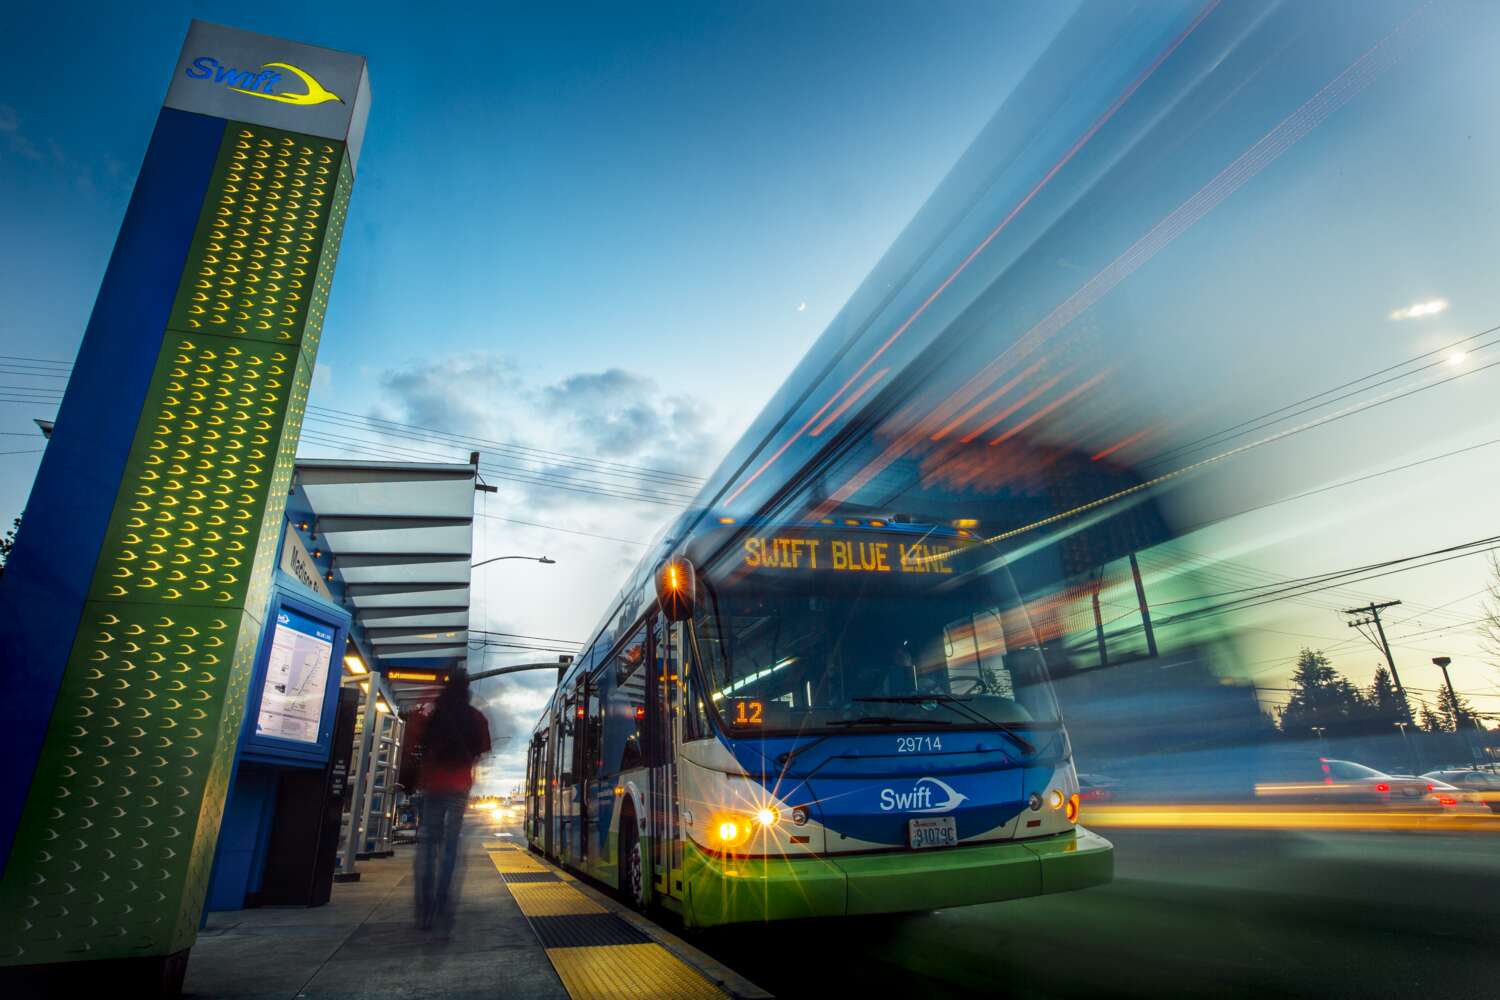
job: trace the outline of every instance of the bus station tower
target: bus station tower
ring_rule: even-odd
[[[0,794],[0,982],[9,996],[53,992],[88,979],[129,995],[177,992],[200,922],[305,408],[369,106],[369,82],[363,57],[194,21],[188,32],[129,203],[0,588],[0,747],[6,775]]]

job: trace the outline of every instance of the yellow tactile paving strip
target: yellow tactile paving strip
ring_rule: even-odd
[[[553,947],[544,949],[572,1000],[635,1000],[639,998],[663,998],[667,1000],[720,1000],[728,995],[660,944],[652,942],[570,947]],[[507,883],[501,880],[527,918],[604,914],[608,911],[567,882],[527,882]],[[530,872],[557,872],[514,844],[485,843],[491,859],[500,875]]]
[[[525,917],[565,916],[608,912],[572,886],[559,882],[547,883],[505,883]]]
[[[547,949],[548,955],[570,996],[576,1000],[600,998],[670,998],[674,1000],[696,1000],[700,998],[720,998],[727,996],[657,943]]]

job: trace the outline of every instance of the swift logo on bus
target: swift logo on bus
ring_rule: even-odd
[[[883,788],[880,793],[880,807],[882,811],[898,810],[914,813],[942,813],[951,811],[969,798],[943,781],[930,777],[921,777],[908,792],[898,792],[891,788]],[[946,798],[939,802],[934,802],[934,790],[941,792]]]
[[[308,72],[290,64],[279,62],[266,62],[257,71],[241,70],[225,66],[212,57],[198,57],[185,71],[187,77],[221,85],[234,92],[283,103],[298,105],[315,105],[332,101],[343,103],[343,99],[328,90]],[[276,70],[284,70],[302,82],[305,92],[281,92],[278,87],[285,74]]]

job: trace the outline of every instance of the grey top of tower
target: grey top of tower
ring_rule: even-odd
[[[362,56],[193,20],[173,74],[164,104],[171,108],[346,141],[352,166],[356,168],[371,99],[366,59]]]

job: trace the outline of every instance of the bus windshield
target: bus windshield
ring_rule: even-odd
[[[863,731],[881,728],[982,728],[988,723],[1023,728],[1057,724],[1058,711],[1044,662],[1004,570],[970,579],[939,563],[867,556],[863,572],[856,558],[845,559],[843,569],[833,569],[824,549],[824,563],[814,570],[804,557],[796,567],[788,557],[775,566],[742,564],[708,585],[694,625],[707,693],[720,720],[737,732]]]

